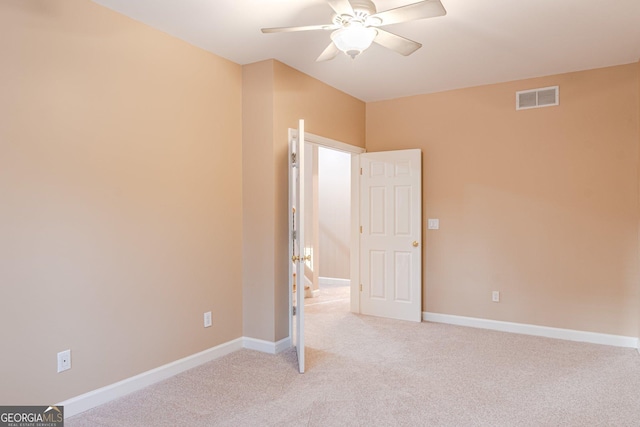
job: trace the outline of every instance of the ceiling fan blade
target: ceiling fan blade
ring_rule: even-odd
[[[403,6],[378,13],[370,16],[369,19],[372,25],[378,26],[387,25],[409,21],[446,15],[446,11],[440,0],[427,0]],[[382,22],[377,23],[378,20]]]
[[[333,30],[339,28],[338,26],[332,24],[328,25],[319,25],[305,26],[287,27],[265,28],[261,29],[262,33],[267,33],[290,32],[306,31],[321,30]]]
[[[338,16],[344,15],[355,16],[355,14],[352,6],[348,0],[326,0],[334,11],[335,11]]]
[[[422,46],[422,44],[378,28],[376,28],[377,34],[374,40],[374,42],[384,47],[406,56],[410,55]]]
[[[332,41],[329,45],[316,60],[316,62],[328,61],[336,57],[340,52],[340,51]]]

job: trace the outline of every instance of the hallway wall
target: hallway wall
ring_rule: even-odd
[[[351,226],[351,155],[339,151],[319,148],[319,180],[318,184],[319,196],[319,234],[320,264],[320,277],[350,279],[350,254],[351,236],[350,232]]]

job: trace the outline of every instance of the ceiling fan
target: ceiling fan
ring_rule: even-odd
[[[330,36],[332,41],[317,59],[316,62],[334,59],[342,51],[353,59],[365,50],[374,42],[384,47],[406,56],[410,55],[423,45],[419,43],[379,28],[383,26],[415,20],[446,15],[446,11],[439,0],[426,0],[377,13],[375,4],[370,0],[326,0],[335,13],[331,24],[292,27],[262,28],[262,33],[290,32],[319,30],[332,31]]]

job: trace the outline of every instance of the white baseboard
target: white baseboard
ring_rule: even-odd
[[[287,337],[275,343],[275,354],[277,354],[292,347],[292,342],[290,337]]]
[[[244,348],[255,350],[271,354],[276,354],[291,347],[291,339],[288,337],[277,342],[271,342],[245,337],[241,337],[189,356],[142,373],[110,385],[91,391],[56,404],[58,406],[64,406],[65,417],[70,417],[131,393],[139,390],[193,368]]]
[[[349,279],[337,278],[323,277],[319,277],[318,280],[320,286],[324,285],[327,286],[327,285],[334,286],[350,286],[351,280]]]
[[[64,407],[65,417],[70,417],[156,383],[185,371],[239,350],[243,347],[243,338],[239,338],[167,364],[104,387],[91,391],[56,404]]]
[[[492,330],[530,335],[574,341],[593,343],[620,347],[637,348],[640,350],[638,338],[574,330],[549,327],[477,318],[426,312],[423,312],[423,320],[431,322],[441,323]]]
[[[243,347],[249,349],[271,354],[277,354],[291,347],[291,341],[290,337],[285,338],[277,342],[273,342],[247,337],[243,337]]]

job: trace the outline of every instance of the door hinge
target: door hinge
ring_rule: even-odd
[[[361,226],[360,226],[360,231],[361,235],[363,231],[363,227]]]
[[[297,313],[296,306],[293,306],[292,309],[292,314],[294,317]]]
[[[296,164],[297,157],[297,153],[293,152],[292,154],[291,152],[291,162],[292,164]]]
[[[359,287],[360,292],[362,292],[363,288],[362,284],[360,284]]]
[[[363,173],[363,169],[361,167],[360,169],[360,175],[364,174]]]
[[[297,238],[297,230],[292,230],[292,235],[291,233],[292,240],[296,240]]]

